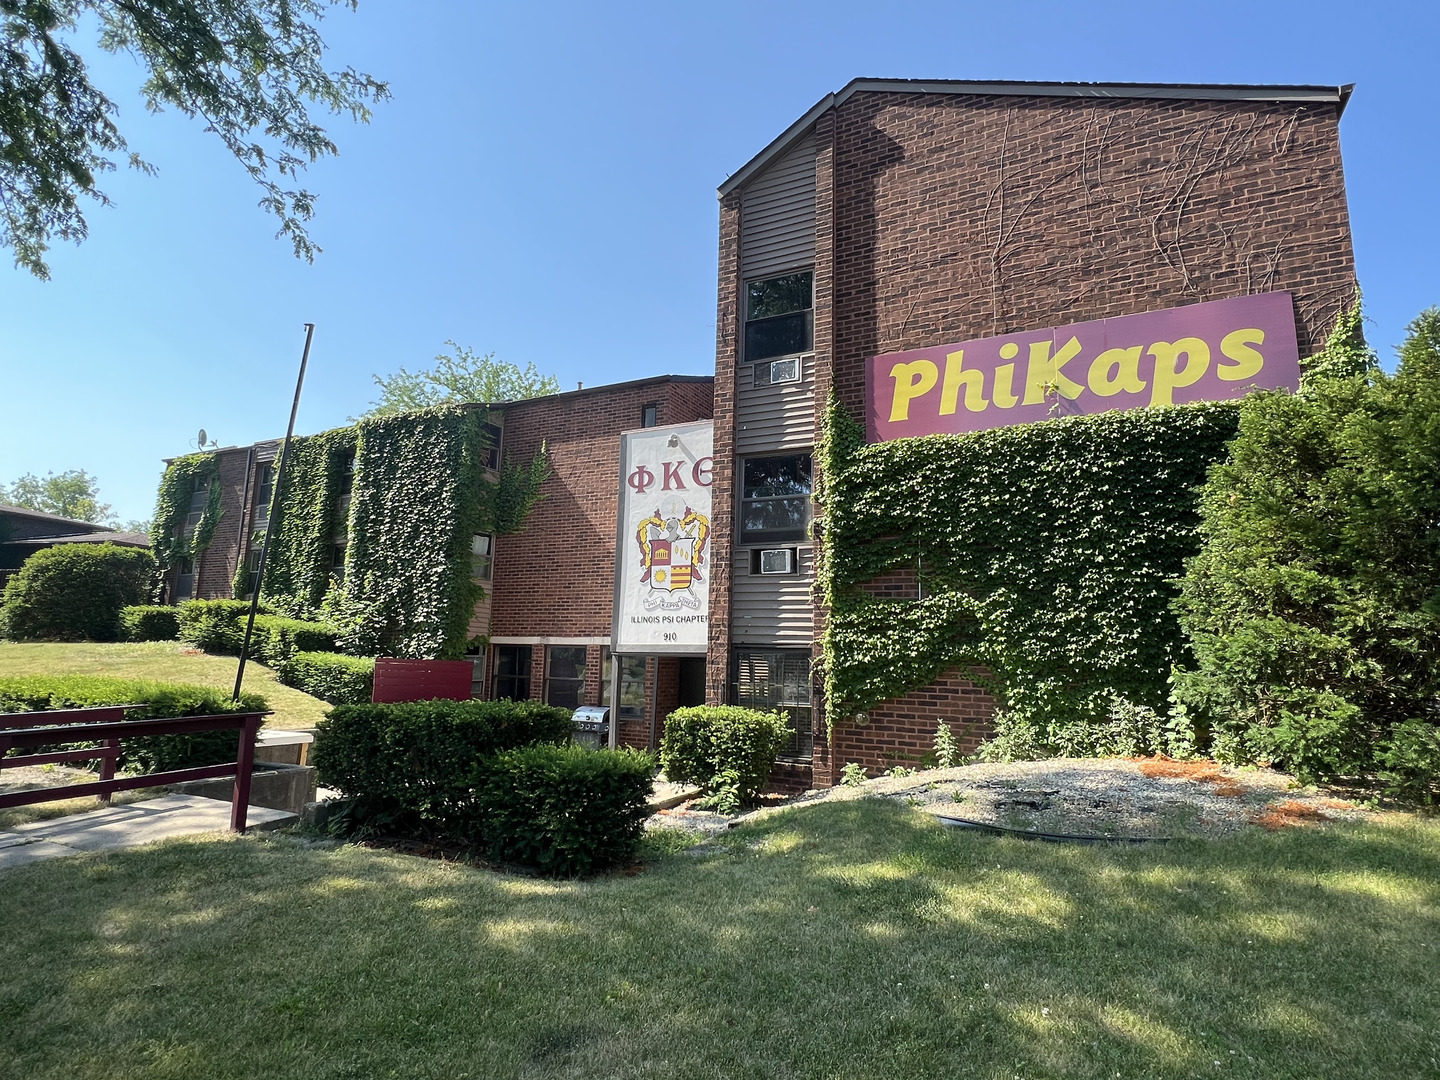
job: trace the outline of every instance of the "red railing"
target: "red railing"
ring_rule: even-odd
[[[138,705],[117,705],[91,708],[0,714],[0,770],[53,763],[101,760],[100,780],[94,782],[0,794],[0,809],[92,795],[107,803],[114,792],[235,775],[230,828],[241,833],[245,831],[256,735],[267,712],[233,713],[178,718],[126,721],[123,714]],[[122,738],[190,733],[235,729],[240,734],[236,762],[119,778],[114,776]],[[92,748],[60,751],[9,757],[10,750],[74,742],[94,742],[103,744]]]

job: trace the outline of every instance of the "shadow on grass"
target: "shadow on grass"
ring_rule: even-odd
[[[288,839],[200,839],[97,858],[64,860],[0,874],[0,897],[11,929],[0,945],[0,1028],[9,1044],[0,1077],[258,1077],[1067,1077],[1389,1077],[1435,1075],[1440,1054],[1440,825],[1409,820],[1131,849],[1056,846],[949,831],[904,807],[872,800],[803,808],[661,859],[640,876],[553,883],[351,848],[311,847]]]

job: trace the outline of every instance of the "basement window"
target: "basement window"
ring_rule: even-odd
[[[811,352],[813,346],[813,272],[809,270],[777,277],[749,282],[746,287],[746,307],[744,337],[744,360],[752,361]]]

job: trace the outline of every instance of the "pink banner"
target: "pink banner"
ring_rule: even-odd
[[[877,356],[867,361],[867,431],[870,442],[930,434],[971,432],[1064,416],[1241,397],[1253,389],[1298,388],[1299,358],[1291,293],[1275,292]]]

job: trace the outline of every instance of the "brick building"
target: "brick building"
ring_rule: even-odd
[[[477,537],[476,565],[487,591],[473,612],[469,632],[489,645],[474,652],[476,696],[530,698],[568,706],[609,703],[611,608],[613,597],[620,432],[710,419],[713,381],[709,376],[661,376],[486,407],[498,441],[493,460],[529,461],[544,444],[552,472],[521,532],[503,537]],[[170,600],[231,598],[239,564],[257,565],[270,503],[278,440],[217,450],[222,513],[211,543],[194,562],[171,569],[166,583]],[[680,657],[628,657],[621,660],[620,741],[633,746],[656,746],[665,715],[682,703],[703,703],[704,662]],[[193,529],[205,505],[208,489],[195,492],[189,528]],[[344,531],[336,531],[336,567],[343,567]]]
[[[874,768],[929,749],[937,715],[979,738],[994,702],[956,673],[871,711],[866,726],[836,725],[831,746],[810,670],[826,615],[811,600],[815,560],[809,493],[816,479],[812,452],[829,392],[857,418],[864,416],[867,358],[954,342],[1269,292],[1291,292],[1300,356],[1314,352],[1356,285],[1337,129],[1349,87],[1171,86],[861,80],[823,99],[721,186],[714,442],[714,552],[707,690],[710,700],[783,705],[810,723],[814,748],[798,747],[793,768],[802,775],[811,756],[815,784],[834,783],[844,761]],[[914,576],[892,575],[875,590],[914,597]]]
[[[812,667],[827,614],[815,606],[814,449],[829,394],[857,418],[866,414],[866,363],[876,356],[1261,294],[1289,293],[1299,355],[1314,353],[1356,285],[1337,128],[1350,88],[927,82],[861,79],[819,102],[721,186],[715,377],[657,377],[493,407],[504,453],[524,461],[545,443],[554,470],[542,500],[518,535],[475,539],[491,585],[469,626],[488,646],[475,656],[477,695],[541,699],[567,705],[608,703],[621,431],[714,418],[707,656],[627,658],[620,663],[621,742],[653,747],[670,708],[700,700],[786,708],[800,728],[775,780],[784,787],[834,784],[845,761],[876,769],[929,751],[937,716],[978,742],[995,710],[990,696],[956,672],[870,710],[865,726],[836,723],[831,745]],[[175,596],[229,596],[238,560],[255,557],[277,443],[219,452],[225,515],[199,564],[172,580]],[[898,571],[870,584],[875,596],[915,598],[916,575]]]

